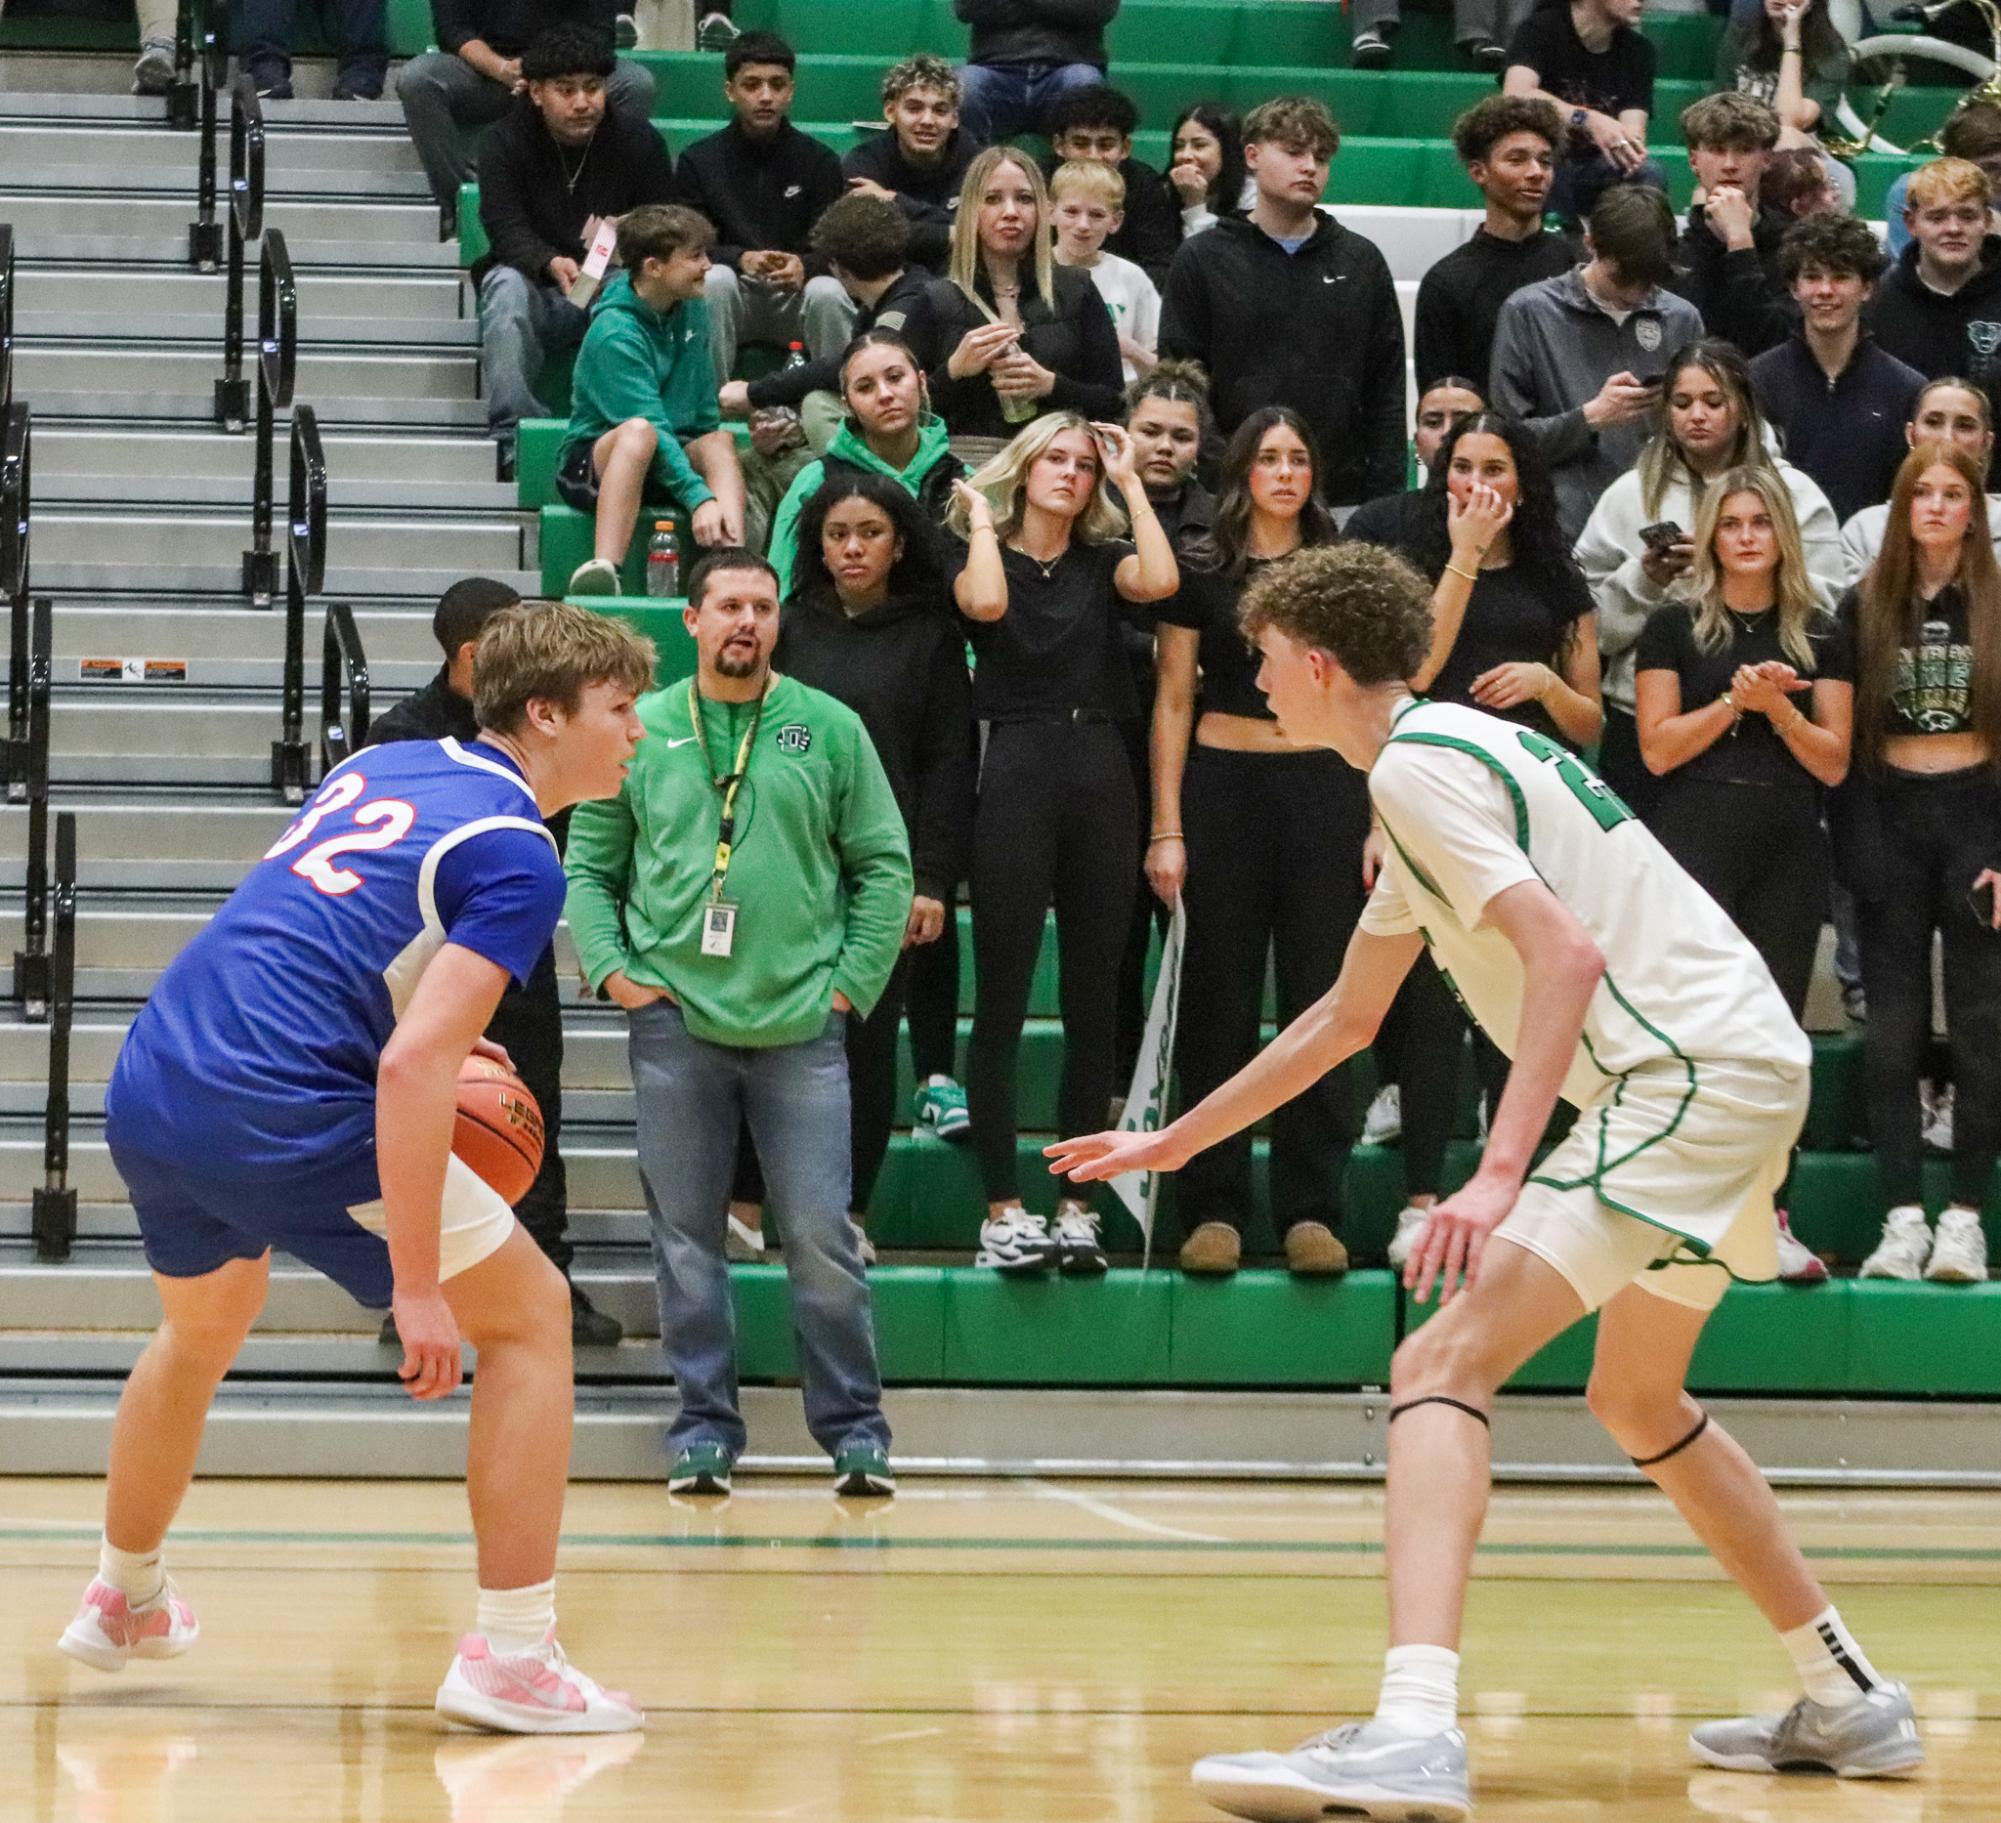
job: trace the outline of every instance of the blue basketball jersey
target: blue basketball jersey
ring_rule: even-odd
[[[166,969],[122,1047],[107,1095],[108,1128],[115,1143],[226,1178],[325,1167],[373,1154],[376,1066],[426,966],[447,941],[472,950],[524,982],[549,941],[562,909],[566,881],[556,849],[521,771],[496,748],[447,739],[367,748],[338,767],[207,926]]]

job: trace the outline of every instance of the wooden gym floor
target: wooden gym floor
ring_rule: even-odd
[[[52,1647],[94,1565],[99,1490],[89,1481],[0,1479],[0,1815],[5,1823],[595,1823],[748,1823],[754,1819],[892,1823],[1186,1823],[1213,1816],[1186,1785],[1187,1765],[1203,1752],[1291,1743],[1372,1705],[1383,1623],[1378,1490],[1243,1484],[910,1483],[893,1506],[844,1507],[819,1483],[744,1477],[729,1503],[671,1505],[659,1486],[583,1484],[571,1492],[560,1591],[565,1644],[595,1676],[633,1689],[652,1714],[647,1734],[592,1741],[509,1740],[444,1732],[428,1705],[472,1602],[463,1496],[452,1484],[211,1482],[192,1494],[169,1561],[206,1630],[191,1656],[103,1678]],[[1871,1785],[1749,1778],[1693,1766],[1682,1743],[1690,1719],[1791,1700],[1784,1654],[1651,1492],[1507,1489],[1497,1496],[1474,1589],[1463,1683],[1482,1823],[1644,1823],[1719,1817],[1749,1823],[1944,1823],[2001,1817],[2001,1494],[1792,1493],[1785,1503],[1868,1651],[1915,1687],[1932,1759],[1918,1781]]]

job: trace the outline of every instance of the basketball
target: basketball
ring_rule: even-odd
[[[545,1137],[542,1113],[533,1095],[513,1072],[494,1059],[476,1054],[468,1056],[459,1073],[452,1151],[511,1206],[528,1192],[541,1166]]]

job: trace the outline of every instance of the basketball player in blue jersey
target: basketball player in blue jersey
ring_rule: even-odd
[[[112,1439],[99,1573],[59,1646],[102,1671],[185,1652],[199,1636],[194,1613],[164,1578],[163,1541],[192,1477],[210,1401],[262,1307],[274,1246],[316,1267],[369,1307],[392,1307],[406,1356],[399,1371],[413,1397],[435,1401],[459,1385],[462,1339],[478,1349],[467,1471],[480,1581],[477,1616],[436,1696],[438,1713],[468,1725],[525,1733],[617,1732],[644,1724],[638,1708],[569,1665],[555,1639],[554,1566],[569,1459],[573,1398],[568,1291],[498,1194],[451,1154],[459,1067],[476,1048],[508,979],[524,980],[550,939],[564,902],[565,878],[543,818],[580,801],[616,795],[641,733],[634,699],[652,683],[652,648],[621,624],[563,605],[508,609],[488,624],[475,654],[476,741],[410,742],[367,750],[340,765],[214,918],[169,966],[126,1039],[107,1091],[107,1142],[131,1196],[165,1316],[125,1386]]]
[[[1811,1051],[1766,966],[1716,903],[1576,757],[1532,729],[1468,707],[1414,701],[1404,684],[1430,647],[1429,590],[1391,554],[1353,544],[1304,552],[1272,567],[1245,595],[1241,619],[1264,655],[1258,683],[1287,734],[1337,751],[1367,777],[1389,852],[1334,987],[1243,1071],[1157,1134],[1101,1133],[1052,1146],[1053,1168],[1081,1181],[1178,1165],[1281,1105],[1371,1041],[1409,968],[1425,946],[1512,1067],[1473,1179],[1433,1208],[1404,1275],[1419,1305],[1439,1283],[1443,1310],[1406,1336],[1392,1361],[1385,1543],[1391,1640],[1374,1718],[1333,1728],[1292,1752],[1213,1755],[1194,1768],[1196,1788],[1218,1808],[1263,1823],[1306,1823],[1327,1815],[1459,1823],[1472,1804],[1457,1698],[1462,1610],[1489,1491],[1489,1415],[1499,1390],[1531,1356],[1593,1309],[1599,1312],[1588,1404],[1621,1448],[1659,1486],[1781,1637],[1803,1688],[1789,1711],[1703,1724],[1689,1742],[1699,1760],[1732,1770],[1879,1777],[1912,1773],[1924,1759],[1909,1692],[1872,1667],[1801,1554],[1756,1464],[1685,1392],[1684,1377],[1707,1318],[1733,1279],[1772,1280],[1778,1270],[1773,1192],[1783,1179],[1808,1101]],[[1580,1111],[1570,1136],[1530,1168],[1558,1095]]]

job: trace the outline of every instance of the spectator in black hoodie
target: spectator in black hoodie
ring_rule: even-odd
[[[863,138],[841,161],[849,188],[894,199],[910,221],[910,256],[917,265],[942,274],[949,257],[950,232],[966,168],[981,147],[960,126],[960,83],[950,65],[934,55],[923,52],[891,67],[882,81],[883,110],[891,130]]]
[[[1044,411],[1071,410],[1094,420],[1114,419],[1122,408],[1122,362],[1112,318],[1087,271],[1054,264],[1052,212],[1040,173],[1026,152],[994,146],[978,156],[968,170],[954,227],[949,277],[932,283],[929,293],[943,357],[930,376],[932,400],[955,440],[987,439],[994,448]]]
[[[967,61],[961,73],[963,121],[975,143],[984,147],[1026,130],[1042,130],[1044,111],[1067,90],[1102,80],[1106,65],[1104,30],[1118,10],[1119,0],[954,0],[954,17],[971,28]]]
[[[579,26],[561,26],[540,35],[522,56],[526,92],[488,136],[480,158],[480,212],[491,247],[491,263],[477,276],[483,371],[490,430],[501,442],[503,473],[511,469],[515,428],[520,418],[550,415],[535,391],[545,358],[582,342],[587,315],[568,301],[597,221],[622,216],[637,205],[675,201],[676,186],[666,147],[647,121],[609,110],[607,84],[615,63],[609,38]]]
[[[1495,327],[1502,304],[1519,288],[1565,272],[1576,258],[1572,241],[1546,224],[1545,209],[1564,126],[1554,105],[1531,97],[1491,96],[1460,116],[1453,127],[1453,147],[1485,203],[1484,221],[1472,237],[1431,266],[1420,282],[1416,303],[1414,355],[1418,388],[1427,389],[1445,375],[1487,375]]]
[[[1245,163],[1257,185],[1257,200],[1246,219],[1227,219],[1182,244],[1164,288],[1159,351],[1163,357],[1200,360],[1211,375],[1212,406],[1226,434],[1264,404],[1288,404],[1308,423],[1326,460],[1321,491],[1331,506],[1349,506],[1400,487],[1405,465],[1405,349],[1400,308],[1388,266],[1377,246],[1320,212],[1318,205],[1340,137],[1333,119],[1318,101],[1294,97],[1265,102],[1245,120]]]
[[[1103,243],[1103,251],[1140,265],[1157,286],[1163,281],[1181,237],[1180,203],[1158,171],[1132,157],[1132,140],[1141,120],[1134,102],[1117,88],[1100,83],[1068,91],[1048,109],[1046,122],[1054,153],[1045,178],[1062,162],[1099,162],[1117,170],[1124,182],[1123,222]]]
[[[568,5],[549,5],[546,0],[432,0],[433,31],[438,48],[409,60],[398,73],[396,88],[413,144],[441,209],[449,215],[455,208],[458,188],[474,176],[475,134],[500,121],[509,113],[526,47],[546,24],[575,23],[613,43],[619,0],[574,0]],[[637,123],[648,120],[654,95],[654,78],[644,66],[628,60],[617,63],[606,85],[606,105]]]
[[[685,197],[717,227],[707,290],[715,366],[719,379],[731,378],[742,341],[801,343],[811,359],[835,358],[851,337],[855,306],[837,281],[824,273],[810,276],[806,258],[812,223],[845,189],[836,154],[793,126],[788,116],[794,97],[795,54],[782,37],[757,30],[737,36],[724,55],[725,91],[735,116],[729,126],[686,147],[679,174]]]
[[[885,476],[843,468],[812,497],[799,518],[796,564],[772,664],[784,674],[828,693],[857,711],[883,763],[909,835],[915,889],[902,959],[869,1017],[848,1019],[846,1041],[852,1098],[852,1210],[859,1226],[888,1145],[895,1108],[897,1041],[913,949],[939,940],[969,860],[974,809],[974,746],[965,640],[935,560],[936,537],[911,493]]]
[[[2001,237],[1988,233],[1991,188],[1982,167],[1965,160],[1946,158],[1933,161],[1912,176],[1906,194],[1905,220],[1913,239],[1878,290],[1863,320],[1882,348],[1929,379],[1957,373],[1983,388],[1992,404],[2001,405]]]
[[[1761,181],[1780,134],[1778,115],[1766,103],[1738,90],[1704,96],[1681,114],[1691,167],[1705,199],[1692,205],[1677,244],[1672,288],[1698,308],[1707,333],[1735,342],[1748,359],[1782,343],[1798,322],[1781,269],[1780,245],[1794,217],[1761,197]]]

